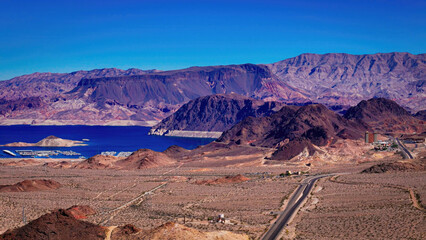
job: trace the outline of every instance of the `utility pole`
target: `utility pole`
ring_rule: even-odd
[[[23,224],[26,225],[27,223],[25,213],[25,207],[23,207],[22,212]]]

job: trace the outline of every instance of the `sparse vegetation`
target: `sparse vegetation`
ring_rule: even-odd
[[[424,185],[425,176],[423,172],[406,173],[401,171],[396,173],[367,175],[363,174],[340,175],[338,182],[335,176],[334,181],[326,181],[320,184],[325,187],[315,195],[321,199],[313,210],[302,214],[297,217],[297,229],[300,233],[296,239],[377,239],[385,238],[392,239],[422,239],[426,230],[424,224],[424,212],[412,207],[412,203],[407,194],[407,186],[416,189],[419,193],[416,197],[420,198],[426,194],[426,189]],[[401,186],[401,188],[389,187],[390,186]],[[349,184],[340,183],[345,182]]]
[[[217,168],[213,171],[205,172],[195,172],[190,181],[186,179],[180,182],[172,182],[145,198],[139,203],[135,203],[115,214],[105,225],[117,225],[134,224],[137,228],[150,229],[170,221],[177,222],[183,224],[185,218],[185,225],[201,230],[211,231],[216,230],[227,230],[235,232],[248,232],[253,239],[258,238],[269,225],[271,218],[270,212],[279,210],[284,199],[288,198],[299,180],[288,178],[272,181],[271,174],[264,178],[251,177],[250,181],[238,182],[229,184],[201,185],[194,184],[194,182],[210,179],[217,179],[227,175],[235,176],[246,171],[263,172],[252,168],[242,168],[237,170],[225,168]],[[91,206],[98,211],[97,215],[89,217],[88,221],[97,223],[110,217],[108,211],[157,186],[169,178],[161,175],[165,170],[160,168],[156,169],[134,171],[59,169],[50,169],[49,178],[59,180],[64,186],[58,190],[29,193],[0,194],[0,215],[5,217],[0,218],[1,231],[21,225],[22,206],[26,207],[27,220],[32,220],[53,209],[69,207],[78,203]],[[1,167],[2,177],[0,184],[13,183],[18,177],[46,175],[41,167],[14,168],[13,175],[7,175],[8,171],[3,170],[8,167]],[[208,222],[219,214],[225,214],[225,218],[231,220],[231,224],[215,224]],[[176,174],[183,173],[187,174],[192,172],[186,169],[179,169]],[[210,176],[217,173],[217,177]],[[81,187],[75,189],[76,184]]]

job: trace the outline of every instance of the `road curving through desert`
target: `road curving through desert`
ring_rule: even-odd
[[[336,174],[324,174],[322,175],[310,176],[302,181],[299,186],[292,195],[285,209],[280,215],[270,228],[261,238],[261,240],[273,240],[277,239],[284,228],[289,222],[291,219],[297,212],[302,203],[307,197],[310,193],[315,183],[318,179],[335,175]]]

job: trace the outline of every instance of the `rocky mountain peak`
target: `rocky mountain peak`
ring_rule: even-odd
[[[282,103],[274,102],[266,102],[259,100],[257,100],[234,93],[229,94],[218,94],[201,97],[194,99],[183,105],[180,109],[170,116],[164,119],[158,124],[151,129],[151,134],[163,134],[167,131],[173,130],[194,131],[212,131],[221,132],[228,129],[245,118],[251,116],[253,117],[268,116],[279,110],[283,105]]]

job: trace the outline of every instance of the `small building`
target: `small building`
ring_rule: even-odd
[[[378,151],[383,151],[389,149],[391,146],[391,142],[387,141],[377,141],[375,142],[374,143],[374,149]]]
[[[224,214],[219,214],[217,220],[218,223],[225,223],[225,218]]]
[[[378,133],[372,132],[374,133],[369,133],[367,130],[365,133],[365,143],[373,143],[378,141]]]

